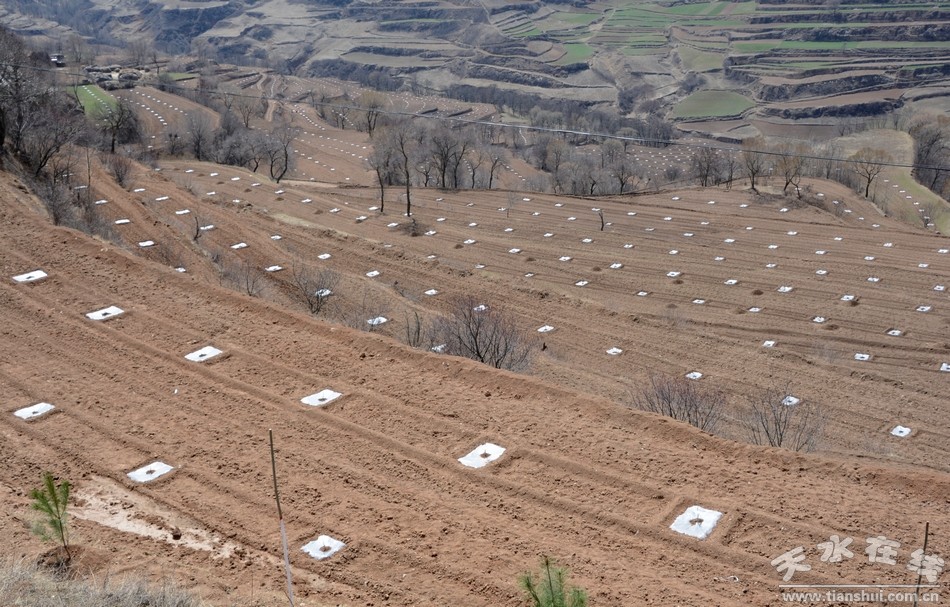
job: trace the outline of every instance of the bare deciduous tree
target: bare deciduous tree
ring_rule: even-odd
[[[685,378],[677,378],[666,376],[655,375],[650,378],[650,383],[632,397],[632,405],[638,409],[655,413],[686,422],[701,430],[711,433],[715,432],[725,412],[726,406],[726,395],[718,390],[702,388],[696,381]]]
[[[499,148],[496,147],[492,149],[488,173],[488,179],[487,188],[491,190],[498,173],[505,162],[505,157],[503,151]]]
[[[750,182],[750,189],[757,192],[756,181],[766,169],[767,163],[766,156],[762,151],[765,145],[763,139],[758,137],[744,142],[740,156],[741,164]]]
[[[188,142],[192,152],[196,160],[201,161],[205,159],[210,152],[212,137],[212,127],[209,119],[204,113],[196,111],[188,115],[187,121],[188,129]]]
[[[717,167],[719,160],[716,149],[708,147],[703,147],[693,154],[692,162],[694,174],[700,186],[707,187],[715,183],[717,175]]]
[[[864,147],[859,150],[849,158],[852,162],[852,169],[860,178],[864,185],[864,193],[865,199],[869,197],[872,184],[875,179],[885,168],[884,163],[891,162],[891,156],[884,150],[876,148]]]
[[[288,124],[283,124],[274,128],[269,138],[269,144],[266,149],[271,178],[278,183],[293,166],[293,156],[291,152],[292,143],[299,133],[299,129]]]
[[[385,107],[385,99],[377,93],[368,91],[362,94],[359,101],[359,105],[361,108],[361,114],[359,124],[360,130],[365,130],[371,138],[372,137],[379,122],[383,108]]]
[[[45,103],[34,109],[39,114],[24,134],[21,143],[21,156],[33,172],[34,177],[39,177],[53,157],[63,149],[77,140],[86,127],[83,119],[70,111],[61,100],[47,98]]]
[[[122,99],[118,99],[115,107],[110,110],[102,112],[98,118],[102,131],[109,141],[109,153],[115,154],[117,144],[138,143],[141,139],[141,127],[137,116],[129,101]]]
[[[417,143],[414,135],[412,122],[406,120],[394,126],[387,134],[381,145],[387,145],[393,148],[399,175],[406,187],[406,216],[411,216],[411,175],[415,162],[415,151]]]
[[[778,147],[778,155],[776,159],[776,167],[784,182],[783,189],[783,194],[787,193],[787,190],[790,185],[795,187],[796,193],[800,199],[801,193],[799,186],[804,170],[806,161],[805,156],[806,151],[803,145],[786,143]]]
[[[394,174],[398,167],[396,165],[396,151],[393,146],[382,144],[384,145],[375,145],[368,159],[370,165],[376,174],[379,191],[380,212],[385,213],[385,186],[394,183]]]

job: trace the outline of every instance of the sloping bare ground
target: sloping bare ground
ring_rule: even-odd
[[[946,269],[937,238],[883,221],[880,228],[807,210],[784,214],[743,194],[702,191],[596,204],[607,207],[612,231],[597,233],[588,201],[542,196],[516,203],[515,217],[504,217],[505,194],[419,195],[418,217],[439,231],[431,237],[399,237],[385,226],[399,215],[353,223],[373,195],[370,190],[324,193],[307,206],[285,195],[258,194],[253,207],[203,201],[170,186],[168,168],[139,176],[144,192],[131,196],[114,190],[103,212],[144,215],[128,227],[150,237],[157,232],[188,259],[186,275],[69,230],[51,228],[22,204],[8,181],[0,182],[0,272],[7,277],[42,267],[51,277],[31,285],[0,281],[2,352],[0,378],[4,393],[0,527],[16,555],[40,550],[22,525],[28,515],[26,491],[46,468],[75,481],[79,496],[107,495],[160,528],[176,524],[237,546],[232,553],[212,552],[104,527],[77,515],[77,537],[109,557],[106,571],[140,569],[177,578],[221,603],[251,597],[278,602],[283,582],[267,452],[267,429],[274,429],[297,589],[303,604],[519,605],[514,578],[544,553],[559,557],[598,604],[763,605],[779,603],[773,557],[802,544],[814,569],[794,579],[806,583],[912,583],[905,565],[930,520],[932,550],[945,553],[950,482],[944,472],[842,455],[796,455],[713,438],[677,423],[628,410],[610,401],[627,379],[660,369],[677,372],[700,367],[714,383],[747,389],[789,376],[803,386],[803,397],[825,400],[835,408],[834,438],[849,446],[868,439],[904,460],[939,467],[946,462],[945,380],[936,368],[946,355],[945,316],[912,313],[917,302],[947,300],[929,291]],[[437,286],[444,293],[473,292],[508,305],[523,321],[557,326],[533,377],[494,371],[467,361],[407,349],[388,338],[331,326],[275,304],[234,294],[213,284],[207,260],[175,228],[174,208],[198,209],[221,226],[201,239],[221,247],[241,238],[253,263],[331,251],[331,263],[355,282],[372,266],[383,271],[374,288],[393,294]],[[671,520],[693,503],[725,513],[709,540],[699,541],[669,531]],[[903,542],[898,567],[866,562],[862,539],[882,534]],[[821,563],[815,545],[833,534],[856,537],[855,559],[837,564]],[[474,472],[455,460],[488,440],[509,448],[499,462]],[[299,548],[322,533],[344,540],[347,548],[325,562],[312,561]],[[177,468],[167,477],[139,486],[124,474],[159,458]],[[243,172],[222,169],[218,178],[189,172],[196,184],[228,190],[250,178]],[[808,354],[818,336],[833,333],[832,348],[848,355],[838,364],[824,364]],[[667,323],[668,303],[685,308],[698,295],[709,299],[682,328]],[[58,412],[28,423],[12,416],[12,410],[40,401],[55,403]],[[306,408],[298,399],[329,386],[345,396],[323,409]],[[274,222],[261,208],[304,216],[322,230]],[[915,434],[901,443],[886,436],[891,423],[912,417]],[[204,364],[188,362],[184,355],[210,343],[225,354]],[[83,313],[116,304],[127,314],[106,322],[89,321]],[[811,313],[831,309],[837,332],[810,324]],[[780,242],[778,275],[763,268],[771,241]],[[882,332],[895,323],[908,331],[905,341],[889,342]],[[857,290],[862,297],[859,307],[842,306],[836,296]],[[874,351],[870,365],[847,360],[852,349]],[[774,288],[793,283],[801,297],[783,299]],[[766,354],[758,344],[775,336],[783,347]],[[681,285],[664,276],[672,268],[685,271]],[[711,259],[721,251],[733,265],[725,270]],[[452,269],[485,262],[484,274]],[[873,289],[864,282],[868,271],[884,277]],[[829,258],[811,261],[817,246],[832,250]],[[616,258],[626,269],[593,271]],[[615,359],[602,352],[614,344],[627,351]],[[738,313],[753,303],[766,309],[761,315]],[[832,270],[824,281],[813,276],[818,265]],[[592,277],[588,288],[571,287],[576,278]],[[455,249],[469,233],[479,244]],[[743,280],[737,287],[721,286],[733,274]],[[860,260],[867,251],[880,257],[876,265]],[[914,268],[918,259],[934,264],[926,271]],[[542,237],[549,221],[557,238]]]

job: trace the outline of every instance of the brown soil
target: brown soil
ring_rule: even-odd
[[[597,201],[533,194],[415,191],[416,217],[437,234],[412,238],[387,224],[407,221],[392,199],[384,216],[368,210],[377,203],[374,189],[311,187],[299,181],[279,187],[243,170],[169,161],[158,171],[140,170],[132,194],[97,179],[95,195],[110,200],[99,208],[110,221],[125,216],[133,223],[115,227],[121,245],[51,226],[6,176],[0,187],[0,381],[5,395],[0,427],[0,529],[11,556],[36,555],[44,549],[27,531],[29,492],[46,469],[75,483],[74,538],[106,558],[109,574],[139,571],[180,582],[219,604],[251,599],[282,605],[281,555],[266,436],[273,429],[295,584],[301,605],[521,605],[515,577],[548,553],[570,568],[575,581],[591,591],[593,605],[778,605],[780,576],[770,561],[801,545],[813,570],[795,575],[795,583],[914,583],[906,564],[931,522],[930,551],[947,556],[950,513],[946,408],[947,294],[932,291],[950,273],[948,241],[872,214],[873,209],[829,183],[813,185],[855,211],[840,218],[808,206],[780,213],[780,205],[739,191],[701,190]],[[736,397],[791,380],[798,396],[823,403],[833,414],[820,454],[804,455],[706,435],[680,423],[631,410],[618,403],[653,371],[679,375],[695,370]],[[409,349],[397,342],[406,313],[443,311],[450,296],[466,293],[506,307],[523,327],[555,326],[527,376],[498,371],[464,360]],[[343,274],[335,316],[341,318],[372,297],[387,306],[381,335],[355,331],[307,316],[289,299],[287,271],[269,275],[265,297],[251,298],[220,286],[210,253],[259,267],[302,260]],[[674,518],[693,504],[724,512],[717,529],[703,542],[669,530]],[[879,534],[902,542],[896,567],[867,562],[864,539]],[[508,448],[500,460],[478,471],[462,467],[456,459],[487,441]],[[816,546],[834,534],[854,537],[854,559],[824,563]],[[330,559],[315,561],[300,548],[323,533],[347,544]],[[146,485],[132,482],[125,474],[158,459],[176,468]],[[55,404],[58,412],[26,423],[10,413],[41,400]],[[305,407],[299,399],[328,387],[344,395],[324,408]],[[183,207],[216,226],[193,244]],[[190,363],[183,356],[209,344],[226,354],[206,363]],[[106,322],[89,321],[84,313],[115,304],[127,313]],[[317,144],[325,164],[352,162],[331,142]],[[18,285],[8,278],[38,268],[50,273],[44,281]],[[889,436],[897,422],[914,429],[905,440]],[[838,329],[830,332],[810,320],[821,313]],[[610,226],[602,233],[593,207],[603,208]],[[861,296],[856,308],[838,299],[847,292]],[[868,363],[853,360],[857,351],[874,355]],[[893,326],[906,331],[899,339],[884,334]],[[135,245],[147,238],[159,244],[147,250]],[[278,213],[308,222],[279,222]],[[356,135],[329,132],[339,142]],[[174,185],[186,181],[199,196]],[[682,271],[675,285],[666,272]]]

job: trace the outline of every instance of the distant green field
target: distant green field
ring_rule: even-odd
[[[508,32],[510,36],[519,37],[536,37],[541,35],[544,33],[536,27],[532,27],[526,30],[520,31],[512,31]]]
[[[704,90],[691,94],[673,109],[672,117],[681,119],[736,116],[753,107],[755,103],[750,99],[740,94],[729,91]]]
[[[570,64],[585,61],[594,55],[594,50],[585,43],[570,43],[565,45],[566,55],[556,62],[559,64]]]
[[[580,13],[561,12],[553,14],[551,18],[575,25],[588,25],[603,16],[599,13]]]
[[[740,42],[734,43],[733,47],[737,52],[746,53],[759,53],[768,51],[779,46],[780,41],[758,41],[754,42]]]
[[[826,67],[833,58],[822,56],[837,53],[864,53],[870,61],[889,60],[902,49],[946,51],[946,57],[937,55],[932,60],[950,62],[950,41],[884,40],[885,24],[875,20],[881,11],[893,11],[897,22],[901,21],[901,11],[913,11],[906,19],[918,19],[921,14],[934,15],[934,11],[950,10],[950,0],[929,1],[913,0],[906,4],[868,0],[853,4],[847,1],[839,8],[832,2],[773,3],[761,4],[755,0],[641,0],[621,2],[614,0],[592,0],[575,9],[563,4],[553,13],[540,13],[535,19],[527,12],[502,27],[507,35],[514,38],[539,38],[563,44],[568,53],[556,63],[563,64],[585,61],[601,50],[618,51],[630,56],[655,55],[671,51],[670,37],[689,42],[676,47],[686,69],[702,72],[719,69],[727,53],[768,53],[772,51],[788,51],[799,55],[780,68],[761,64],[736,68],[752,74],[782,70],[790,75],[809,69]],[[808,40],[807,30],[816,28],[836,29],[845,35],[832,41]],[[781,21],[752,24],[751,18],[776,16]],[[757,39],[764,27],[775,32],[771,39]],[[859,36],[865,27],[869,28],[871,38]],[[599,25],[593,31],[589,26],[595,22]],[[803,40],[783,40],[783,38],[807,38]],[[783,29],[794,35],[783,36]],[[849,19],[840,18],[845,11]]]
[[[117,106],[117,102],[115,98],[96,85],[84,85],[82,86],[69,88],[70,92],[76,95],[86,115],[92,117],[97,117],[101,115],[105,112],[114,110]]]
[[[677,47],[677,51],[684,66],[691,71],[702,72],[720,69],[722,66],[724,55],[720,53],[705,51],[681,44]]]

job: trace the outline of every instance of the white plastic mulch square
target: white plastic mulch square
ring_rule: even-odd
[[[107,320],[116,316],[123,314],[124,310],[116,306],[109,306],[109,307],[84,314],[87,318],[98,321]]]
[[[138,242],[138,246],[142,248],[147,248],[155,245],[154,241],[148,240],[144,241]]]
[[[45,402],[41,402],[28,407],[22,408],[14,412],[14,415],[22,419],[27,420],[39,417],[55,409],[54,405]]]
[[[545,333],[550,332],[554,330],[554,327],[549,325],[545,325],[541,327],[536,330],[540,333]]]
[[[131,480],[142,483],[151,481],[161,476],[166,474],[175,468],[161,461],[157,461],[128,473],[127,475]]]
[[[776,340],[766,340],[762,343],[762,347],[768,348],[772,348],[776,346],[777,342]]]
[[[854,355],[854,359],[858,361],[868,361],[871,359],[871,355],[866,353],[855,353]]]
[[[320,406],[325,405],[342,396],[342,394],[330,389],[324,389],[317,393],[308,396],[301,399],[301,403],[311,406]]]
[[[686,378],[693,380],[697,380],[702,379],[703,375],[702,373],[697,371],[693,371],[686,374]]]
[[[246,248],[248,247],[247,243],[243,242],[240,242],[230,246],[232,247],[229,248],[236,250]]]
[[[677,517],[671,525],[670,529],[676,532],[699,539],[704,539],[708,537],[715,527],[722,516],[721,512],[694,505],[689,507],[681,514]]]
[[[12,279],[16,282],[34,282],[45,278],[49,275],[47,273],[41,270],[35,270],[24,274],[13,276]]]
[[[345,543],[326,535],[320,535],[317,539],[310,542],[303,546],[302,550],[310,556],[318,560],[322,560],[331,556],[340,550],[345,547]]]
[[[912,430],[909,428],[901,425],[897,425],[889,432],[893,435],[899,437],[905,437],[911,434]]]
[[[506,449],[498,445],[491,443],[486,443],[477,447],[472,451],[466,455],[458,459],[459,462],[468,467],[475,468],[481,468],[498,459],[502,456]]]
[[[793,406],[799,404],[801,401],[801,399],[792,395],[788,395],[783,399],[782,404],[786,406]]]
[[[202,362],[219,355],[223,352],[222,351],[212,346],[207,346],[184,356],[187,360],[195,362]]]
[[[279,265],[273,265],[265,268],[266,273],[267,272],[275,272],[283,270],[283,267]]]
[[[366,320],[367,324],[374,326],[378,326],[386,323],[388,320],[386,317],[380,316],[376,317]]]
[[[376,277],[380,275],[380,272],[376,270],[368,271],[365,275],[368,277],[372,278]]]
[[[607,354],[615,356],[619,355],[623,353],[623,350],[619,348],[615,347],[612,347],[606,351]]]

